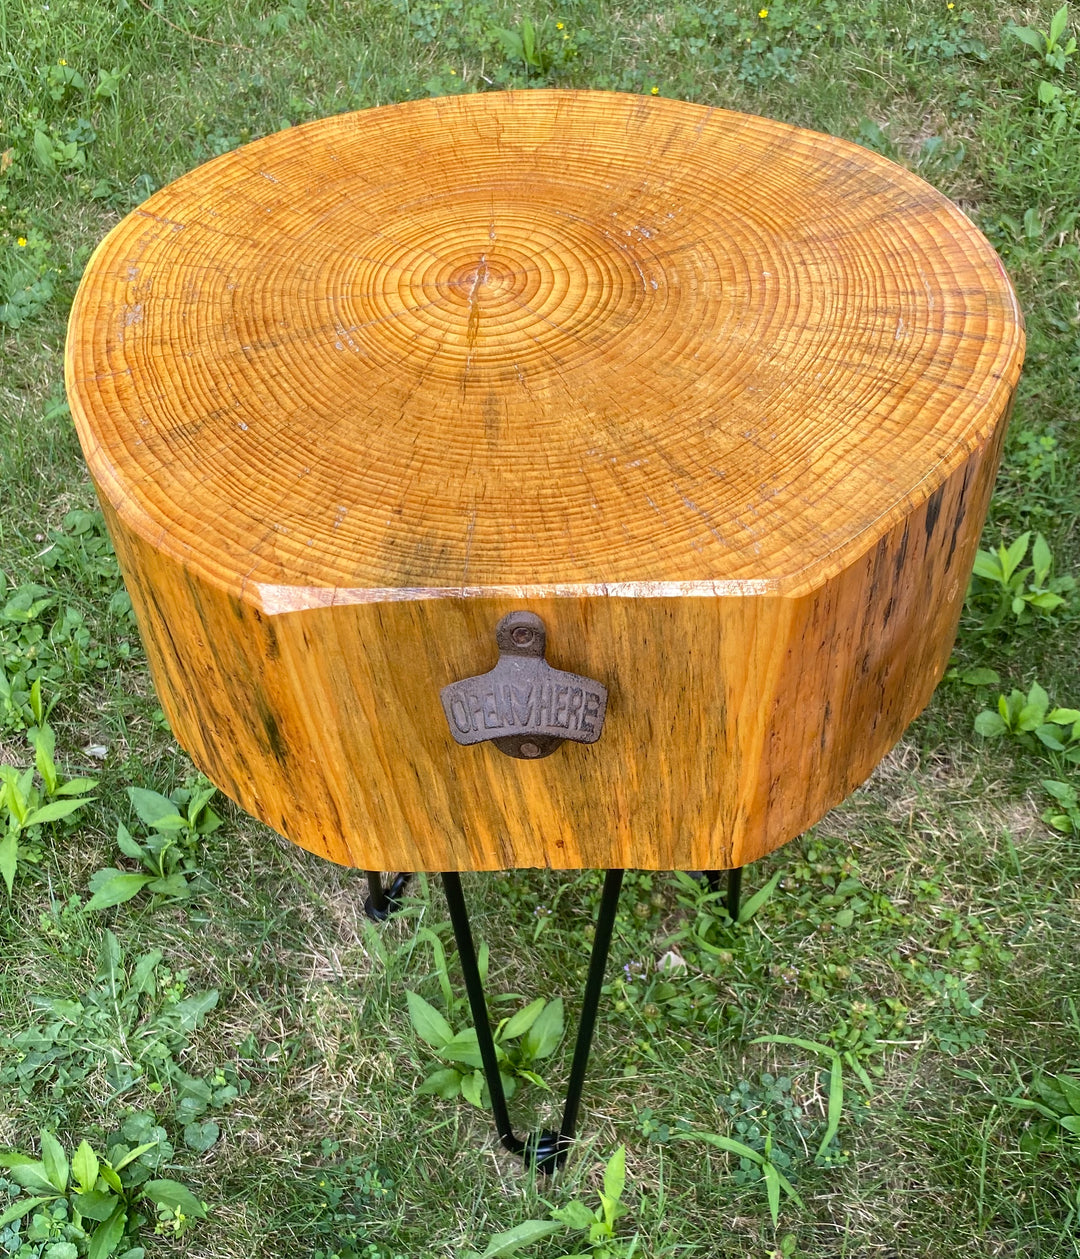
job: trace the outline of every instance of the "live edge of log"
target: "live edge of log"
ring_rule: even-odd
[[[812,589],[793,594],[713,594],[701,582],[678,598],[637,588],[633,594],[469,595],[451,591],[403,591],[391,599],[307,589],[251,588],[228,594],[153,547],[101,499],[140,624],[155,684],[174,733],[202,770],[242,807],[302,847],[343,864],[365,868],[426,870],[528,867],[729,868],[755,860],[805,830],[863,781],[928,701],[947,664],[1006,429],[1007,416],[935,492],[856,560]],[[452,740],[438,697],[442,685],[490,669],[496,657],[491,630],[502,615],[519,607],[538,613],[546,623],[550,663],[601,681],[609,690],[608,720],[600,742],[587,747],[570,743],[535,763],[505,757],[489,743],[465,749]]]

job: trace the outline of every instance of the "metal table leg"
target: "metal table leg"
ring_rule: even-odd
[[[727,892],[725,907],[732,920],[737,921],[739,913],[743,867],[728,869],[727,876]],[[704,871],[710,891],[715,893],[720,891],[720,881],[721,871]]]
[[[491,1102],[492,1112],[500,1139],[505,1148],[531,1162],[542,1172],[550,1173],[562,1166],[574,1136],[623,875],[623,870],[608,870],[605,878],[561,1126],[558,1132],[546,1130],[522,1140],[514,1134],[510,1121],[465,903],[458,873],[446,872],[442,877]]]
[[[383,886],[381,871],[365,871],[369,892],[364,902],[364,908],[367,915],[376,921],[385,921],[391,913],[400,908],[400,898],[411,877],[411,872],[400,872],[394,875],[388,888]]]

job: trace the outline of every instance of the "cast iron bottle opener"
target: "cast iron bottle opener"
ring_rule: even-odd
[[[495,667],[487,673],[448,684],[440,693],[451,734],[459,744],[470,745],[489,740],[503,753],[519,759],[537,759],[548,756],[566,740],[589,744],[599,739],[606,711],[607,688],[589,678],[552,668],[545,660],[546,632],[542,619],[528,611],[515,611],[501,618],[494,632],[500,655]]]

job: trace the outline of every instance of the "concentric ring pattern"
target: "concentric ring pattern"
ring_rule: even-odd
[[[72,407],[95,482],[124,519],[157,546],[224,586],[319,587],[347,592],[717,583],[798,593],[831,575],[933,491],[999,421],[1019,372],[1023,338],[1014,298],[998,261],[979,233],[946,199],[912,174],[848,143],[757,118],[676,102],[597,93],[544,91],[423,101],[323,120],[260,140],[197,169],[155,195],[113,229],[88,266],[73,312],[67,364]]]

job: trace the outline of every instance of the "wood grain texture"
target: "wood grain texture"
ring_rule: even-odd
[[[588,92],[536,91],[422,101],[323,120],[246,145],[165,187],[115,228],[91,259],[73,309],[66,356],[71,408],[133,599],[161,700],[179,741],[228,795],[292,840],[338,861],[367,868],[462,869],[540,865],[718,869],[752,860],[798,834],[863,780],[929,698],[949,655],[1024,351],[1021,318],[1002,267],[981,234],[945,198],[909,172],[849,143],[762,119],[671,101]],[[452,742],[439,702],[441,686],[494,665],[494,623],[518,607],[545,619],[550,663],[608,686],[608,718],[601,741],[528,763]]]

